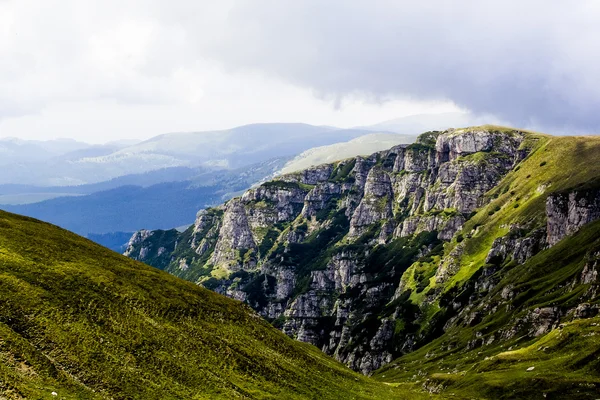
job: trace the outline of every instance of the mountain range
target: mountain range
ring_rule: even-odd
[[[70,140],[62,140],[43,142],[6,139],[0,141],[0,149],[3,153],[3,172],[0,176],[0,184],[21,184],[37,186],[75,186],[102,182],[123,176],[176,167],[205,167],[215,169],[235,169],[277,157],[291,157],[313,147],[349,140],[373,132],[369,129],[344,129],[289,123],[248,125],[226,130],[202,132],[173,133],[160,135],[138,143],[121,142],[103,145],[90,145]]]
[[[290,168],[296,169],[323,162],[320,153],[336,159],[370,153],[398,143],[411,143],[415,137],[390,133],[373,134],[370,129],[342,129],[301,124],[255,124],[222,131],[164,134],[142,142],[133,143],[125,141],[97,146],[66,140],[41,142],[7,139],[0,141],[13,150],[12,157],[23,161],[6,163],[0,178],[0,203],[3,209],[51,222],[118,250],[127,242],[117,244],[115,240],[129,235],[137,229],[166,229],[188,224],[199,209],[218,204],[247,189],[256,183]],[[32,153],[32,147],[40,150]]]
[[[422,133],[414,144],[395,146],[387,150],[314,167],[276,177],[219,206],[200,211],[193,225],[183,232],[172,230],[140,230],[131,237],[125,255],[245,303],[291,338],[311,344],[356,371],[401,387],[441,394],[442,398],[593,398],[600,390],[598,355],[600,351],[600,279],[597,272],[600,247],[600,139],[596,137],[558,137],[516,129],[488,125]]]

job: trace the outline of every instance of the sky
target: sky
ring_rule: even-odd
[[[600,39],[600,2],[592,0],[569,2],[549,0],[488,1],[308,0],[118,0],[0,0],[0,136],[39,139],[68,137],[95,143],[127,138],[143,139],[166,132],[223,129],[255,122],[298,122],[345,127],[367,125],[408,115],[460,111],[493,116],[514,126],[561,134],[600,133],[600,55],[597,51]]]

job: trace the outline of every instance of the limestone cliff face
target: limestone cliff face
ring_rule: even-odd
[[[451,240],[475,211],[484,204],[484,195],[529,153],[521,147],[525,136],[522,132],[479,129],[463,129],[425,133],[414,145],[400,146],[365,157],[359,157],[283,176],[252,189],[221,207],[199,213],[196,223],[186,232],[164,241],[161,246],[169,250],[157,266],[219,292],[246,302],[290,336],[314,344],[354,369],[367,374],[391,361],[396,356],[411,349],[418,337],[408,329],[398,327],[398,316],[419,313],[411,308],[387,307],[392,300],[402,297],[401,282],[404,273],[417,259],[433,256],[445,241]],[[153,240],[150,233],[136,233],[126,254],[152,264],[156,258],[157,244],[150,246],[143,243]],[[522,260],[536,251],[541,244],[513,243],[508,240],[489,257],[503,256],[510,253]],[[443,282],[457,271],[441,267],[436,278]]]
[[[549,245],[554,245],[566,236],[575,232],[584,225],[600,218],[600,189],[594,188],[576,190],[554,194],[549,196],[546,203],[547,225],[547,241]]]
[[[390,176],[383,169],[377,168],[372,168],[369,172],[366,179],[362,199],[354,211],[350,223],[349,237],[357,237],[364,233],[369,227],[381,221],[385,221],[393,217],[393,191]]]

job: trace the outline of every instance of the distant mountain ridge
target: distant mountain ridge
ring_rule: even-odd
[[[151,229],[170,228],[184,225],[193,220],[198,209],[205,208],[219,203],[246,189],[256,182],[272,174],[287,162],[287,158],[269,160],[237,170],[212,171],[202,168],[175,168],[126,177],[117,178],[116,181],[70,188],[75,191],[79,189],[93,191],[84,196],[56,198],[36,203],[20,205],[2,205],[3,209],[45,220],[82,235],[124,232],[132,232],[144,227]],[[162,172],[167,181],[154,182],[162,177],[156,173]],[[179,178],[172,176],[172,172],[180,174]],[[133,184],[133,181],[142,185]]]
[[[140,160],[150,160],[160,151],[160,157],[182,160],[187,158],[186,164],[194,164],[194,160],[203,160],[204,166],[176,166],[121,176],[103,182],[69,186],[42,186],[18,184],[0,185],[0,204],[4,209],[49,221],[80,234],[98,238],[109,238],[105,243],[115,249],[111,237],[102,235],[136,231],[141,228],[152,229],[165,229],[190,223],[198,209],[214,205],[244,191],[252,185],[280,172],[286,162],[299,151],[315,144],[335,142],[334,147],[312,147],[311,157],[303,156],[304,162],[321,163],[318,154],[325,154],[328,160],[344,158],[387,147],[391,144],[411,142],[411,137],[394,134],[374,134],[364,130],[344,130],[328,127],[319,127],[303,124],[257,124],[218,132],[170,134],[159,136],[113,152],[97,146],[66,153],[63,157],[76,168],[92,160],[100,167],[105,164],[108,169],[121,162],[134,162],[142,168],[152,168],[152,164],[146,166]],[[95,152],[102,155],[96,157],[87,157]],[[260,160],[252,165],[247,163],[253,160]],[[219,147],[227,142],[231,145]],[[240,165],[236,169],[230,165]],[[224,160],[224,165],[217,165]]]
[[[4,166],[16,163],[20,163],[41,161],[45,161],[61,155],[91,147],[89,144],[69,139],[62,139],[43,141],[31,140],[27,140],[11,137],[0,138],[0,165]]]
[[[160,169],[206,167],[216,169],[233,169],[278,157],[292,157],[312,148],[347,141],[372,133],[398,133],[413,136],[423,131],[461,125],[472,125],[483,118],[464,113],[445,113],[409,116],[369,126],[345,129],[328,126],[316,126],[298,123],[274,123],[254,124],[216,131],[171,133],[159,135],[144,141],[123,140],[110,142],[103,145],[93,145],[69,139],[62,139],[46,141],[23,140],[15,138],[0,138],[0,164],[3,168],[0,178],[0,184],[14,184],[38,186],[76,186],[107,181],[126,175],[141,174]],[[458,121],[471,123],[455,123]]]
[[[233,169],[261,162],[276,157],[294,156],[309,148],[349,140],[373,132],[367,129],[342,129],[290,123],[273,123],[248,125],[226,130],[215,131],[163,134],[142,142],[131,144],[125,142],[94,146],[71,141],[71,146],[58,153],[51,153],[48,149],[30,150],[42,146],[37,142],[26,141],[26,145],[15,144],[9,140],[0,141],[0,151],[9,154],[4,159],[4,166],[0,179],[0,184],[25,184],[39,186],[70,186],[102,182],[125,175],[140,174],[155,170],[179,167],[193,168],[202,167],[217,169]],[[48,147],[52,147],[54,142],[39,142]],[[11,156],[13,148],[21,149]]]
[[[276,174],[280,175],[298,171],[322,164],[329,163],[361,155],[367,156],[375,152],[384,150],[399,144],[409,144],[415,142],[416,136],[394,134],[372,133],[347,141],[324,146],[315,147],[303,152],[286,163]]]

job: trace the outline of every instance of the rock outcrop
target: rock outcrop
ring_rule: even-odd
[[[552,194],[547,199],[546,203],[547,225],[547,243],[551,246],[557,243],[566,236],[575,232],[584,225],[600,218],[600,188],[591,188],[587,189],[581,189]]]
[[[478,128],[425,133],[412,145],[403,145],[365,157],[359,157],[283,176],[252,189],[221,207],[199,213],[195,224],[172,243],[161,243],[162,247],[169,249],[169,262],[158,266],[224,294],[246,302],[292,337],[314,344],[356,370],[367,373],[388,363],[397,355],[412,348],[415,338],[413,333],[398,328],[395,321],[401,308],[390,314],[381,314],[389,302],[400,297],[399,283],[404,272],[417,260],[440,248],[440,244],[453,238],[475,211],[484,204],[484,196],[528,153],[521,148],[525,135],[518,131],[501,131]],[[129,256],[148,262],[154,260],[154,253],[142,245],[149,233],[138,233],[127,252]],[[523,238],[511,255],[520,260],[538,250]],[[507,256],[509,246],[497,244],[493,254]],[[451,269],[445,269],[446,278],[456,272]]]

